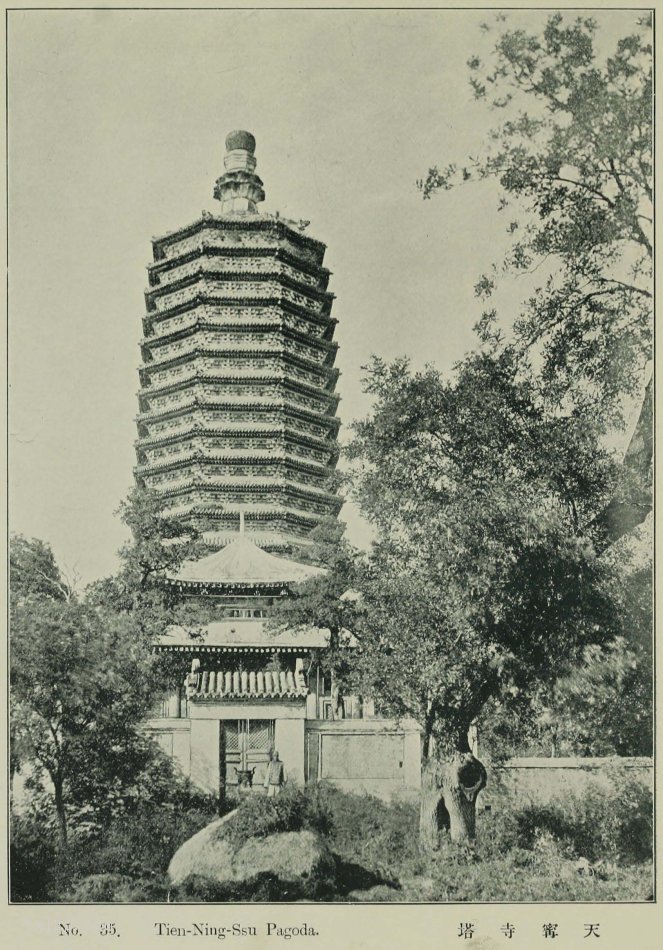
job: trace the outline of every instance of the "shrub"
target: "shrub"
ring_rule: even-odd
[[[423,866],[424,860],[419,852],[418,819],[418,803],[407,801],[385,802],[372,796],[346,793],[330,785],[321,784],[318,788],[319,799],[332,816],[332,827],[329,833],[329,845],[343,859],[390,877],[404,872],[415,873]]]
[[[117,875],[137,882],[132,896],[112,897],[108,900],[160,900],[161,891],[156,885],[166,870],[173,854],[182,843],[219,815],[214,798],[200,794],[182,782],[173,789],[172,800],[157,805],[148,802],[101,825],[97,821],[85,822],[83,812],[73,822],[66,853],[58,852],[56,832],[49,810],[42,811],[40,798],[34,797],[26,814],[11,820],[11,893],[13,901],[56,901],[68,898],[82,901],[102,899],[89,896],[96,888],[108,888],[114,892],[123,887]],[[91,882],[83,887],[84,878]]]
[[[579,875],[575,867],[575,860],[568,859],[559,844],[550,837],[541,836],[530,852],[519,849],[500,856],[487,857],[483,860],[445,843],[432,865],[432,886],[426,896],[422,895],[418,881],[416,893],[406,893],[406,899],[414,900],[491,902],[622,901],[645,901],[652,892],[653,870],[650,863],[630,868],[611,868],[603,875]]]
[[[213,903],[238,902],[280,902],[301,899],[309,896],[291,884],[287,888],[274,874],[262,873],[246,880],[233,882],[221,882],[199,875],[190,875],[176,888],[171,891],[170,896],[171,901],[186,903],[192,902]]]
[[[531,804],[516,814],[518,825],[518,843],[524,847],[531,847],[538,833],[546,831],[564,846],[570,854],[587,857],[591,862],[606,861],[627,864],[640,863],[652,857],[653,843],[653,802],[651,789],[629,776],[625,769],[612,771],[610,786],[605,786],[592,779],[581,793],[567,792],[544,805]]]
[[[287,787],[280,795],[272,798],[248,795],[241,800],[234,815],[219,828],[219,835],[230,841],[235,851],[250,838],[261,837],[281,832],[311,830],[327,836],[330,832],[332,823],[331,812],[315,789],[305,791]]]
[[[88,876],[80,881],[67,895],[66,900],[73,903],[148,902],[166,901],[168,890],[167,883],[164,879],[156,880],[135,879],[128,875],[116,873],[103,873]]]
[[[49,901],[53,884],[53,869],[56,862],[57,850],[55,834],[46,828],[32,816],[12,816],[10,827],[10,893],[12,902]]]

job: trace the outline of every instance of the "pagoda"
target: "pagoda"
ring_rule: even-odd
[[[419,726],[377,718],[369,697],[344,696],[323,660],[330,643],[330,631],[313,628],[273,630],[268,618],[278,600],[293,595],[295,586],[323,574],[322,568],[292,558],[321,520],[337,516],[342,502],[332,485],[339,452],[334,331],[328,269],[323,266],[325,246],[304,233],[307,224],[256,211],[265,194],[256,170],[255,139],[249,132],[235,131],[226,138],[225,170],[213,190],[221,205],[220,215],[203,214],[193,224],[153,240],[140,372],[136,481],[161,495],[167,514],[198,524],[213,551],[163,578],[184,605],[205,606],[210,620],[202,627],[170,626],[155,642],[154,649],[181,656],[179,685],[160,704],[145,727],[196,785],[215,795],[260,789],[271,755],[278,751],[292,781],[302,784],[324,780],[385,795],[415,786],[418,780]],[[359,647],[353,636],[343,632],[348,648]]]
[[[311,530],[323,519],[338,514],[342,502],[334,491],[332,477],[339,455],[334,332],[336,322],[331,315],[333,296],[327,289],[330,273],[323,265],[325,245],[304,233],[308,222],[295,222],[256,210],[265,196],[261,179],[256,174],[255,139],[249,132],[233,131],[226,138],[225,172],[217,179],[213,195],[220,203],[220,215],[204,212],[194,223],[153,240],[141,349],[136,481],[167,498],[167,513],[204,525],[206,541],[219,548],[237,535],[240,509],[246,516],[246,534],[265,549],[287,553],[305,542]]]

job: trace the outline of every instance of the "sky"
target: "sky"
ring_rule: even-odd
[[[361,368],[374,352],[387,360],[408,354],[416,368],[431,362],[446,373],[475,343],[472,328],[482,308],[473,295],[474,284],[507,245],[506,223],[497,212],[497,192],[491,183],[444,193],[424,202],[415,185],[433,164],[442,166],[480,152],[496,119],[471,94],[466,63],[473,53],[484,54],[492,41],[479,26],[491,13],[467,10],[133,11],[11,11],[8,25],[10,526],[13,531],[50,542],[58,561],[85,583],[113,572],[127,532],[113,512],[132,486],[140,336],[151,239],[219,209],[211,194],[215,180],[222,172],[225,134],[235,128],[251,130],[257,140],[256,158],[267,196],[260,210],[311,222],[307,233],[326,243],[337,326],[341,435],[371,407],[361,388]],[[606,11],[596,14],[607,37],[623,35],[634,25],[633,11]],[[356,510],[344,507],[350,541],[364,545],[371,534]],[[536,29],[544,13],[511,14],[511,20]],[[502,304],[515,308],[521,295],[516,285]]]

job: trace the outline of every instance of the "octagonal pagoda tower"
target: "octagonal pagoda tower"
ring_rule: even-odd
[[[239,130],[226,136],[225,172],[217,180],[213,195],[222,204],[218,216],[205,212],[192,224],[153,240],[153,259],[148,271],[140,379],[136,481],[165,495],[169,511],[212,526],[206,538],[221,547],[237,535],[240,512],[244,512],[246,534],[264,549],[286,551],[301,543],[323,518],[337,515],[342,502],[329,483],[339,456],[334,331],[336,322],[331,315],[333,296],[327,289],[330,273],[323,265],[325,245],[304,234],[307,222],[295,222],[256,210],[264,195],[262,180],[256,175],[255,138]]]

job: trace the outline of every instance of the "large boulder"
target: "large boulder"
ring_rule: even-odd
[[[194,875],[216,879],[218,873],[231,866],[233,853],[232,845],[223,836],[223,825],[234,816],[235,811],[231,811],[223,817],[212,822],[182,844],[171,860],[168,870],[168,877],[174,885],[180,884],[188,877]]]
[[[261,837],[252,837],[235,847],[230,839],[224,836],[223,824],[235,813],[231,813],[207,826],[182,845],[171,861],[168,871],[169,880],[176,887],[181,887],[191,897],[197,892],[208,895],[215,892],[208,886],[214,883],[219,899],[224,895],[229,899],[263,899],[267,900],[313,898],[328,894],[334,888],[335,860],[322,837],[313,831],[307,830],[277,833]]]

